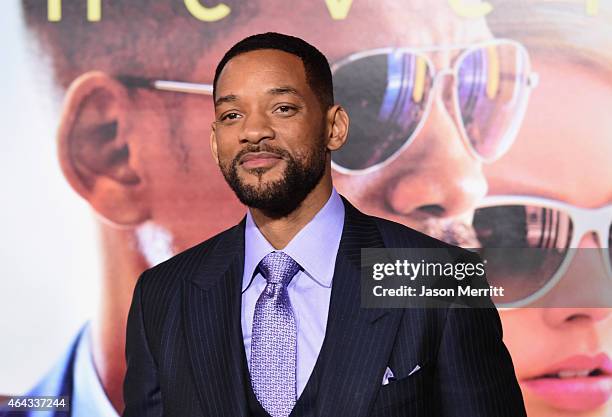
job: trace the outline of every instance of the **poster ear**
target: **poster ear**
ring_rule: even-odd
[[[135,225],[149,218],[149,208],[145,198],[144,187],[141,176],[135,166],[130,146],[131,142],[129,111],[131,103],[125,87],[115,79],[102,72],[88,72],[74,80],[67,92],[64,104],[57,138],[59,162],[63,173],[73,189],[89,202],[96,212],[111,222],[121,225]]]

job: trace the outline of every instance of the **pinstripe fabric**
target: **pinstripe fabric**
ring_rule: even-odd
[[[395,223],[364,215],[345,201],[346,214],[342,237],[336,261],[326,335],[317,364],[304,391],[315,397],[314,404],[300,396],[291,416],[352,417],[378,416],[509,417],[526,416],[509,355],[501,340],[501,326],[495,309],[360,309],[360,248],[371,247],[442,247],[443,243]],[[244,221],[227,231],[145,272],[138,281],[128,321],[126,354],[128,366],[124,389],[126,406],[125,417],[171,416],[202,416],[231,417],[248,416],[246,362],[240,327],[240,295],[244,250]],[[381,387],[383,375],[388,365],[398,380]],[[417,364],[422,369],[409,376]]]

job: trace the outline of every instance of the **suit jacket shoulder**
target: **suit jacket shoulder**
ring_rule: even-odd
[[[240,248],[243,238],[238,238],[243,235],[242,222],[194,246],[143,272],[138,281],[143,299],[149,299],[152,292],[156,294],[157,304],[164,305],[180,287],[185,279],[198,277],[203,278],[207,275],[222,274],[222,270],[214,271],[227,265],[227,260],[233,256]]]
[[[188,272],[198,268],[206,267],[209,264],[214,263],[215,257],[219,255],[219,248],[223,246],[227,247],[239,234],[242,222],[196,245],[177,254],[163,262],[148,269],[141,276],[140,280],[149,282],[141,284],[145,286],[153,285],[153,282],[161,279],[169,273],[173,273],[176,278],[176,273],[180,271]],[[221,255],[227,256],[227,253]]]
[[[133,293],[139,297],[134,297],[133,302],[138,302],[143,315],[146,319],[143,324],[145,332],[151,339],[152,354],[156,357],[158,353],[156,348],[161,340],[157,339],[164,333],[163,329],[169,323],[180,313],[181,303],[181,291],[187,279],[204,289],[213,284],[215,280],[220,279],[232,260],[243,248],[244,218],[242,222],[190,248],[143,272],[139,278]]]

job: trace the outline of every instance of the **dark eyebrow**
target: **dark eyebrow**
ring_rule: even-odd
[[[303,100],[302,96],[295,88],[288,86],[282,86],[280,87],[275,87],[268,90],[267,93],[273,95],[283,95],[288,94],[296,96],[298,98]],[[217,107],[225,103],[230,103],[238,101],[238,96],[233,94],[228,95],[222,96],[216,99],[214,104],[216,108]]]
[[[280,86],[282,87],[277,87],[269,89],[266,93],[273,95],[281,95],[288,94],[296,96],[298,98],[303,100],[303,96],[294,88],[289,86]]]
[[[238,100],[238,96],[233,94],[229,94],[231,95],[222,96],[216,99],[213,106],[217,107],[225,103],[230,103],[234,102]]]

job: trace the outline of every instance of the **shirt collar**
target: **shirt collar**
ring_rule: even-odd
[[[91,335],[91,325],[88,324],[79,341],[77,347],[74,369],[74,385],[71,409],[73,417],[88,417],[94,415],[102,417],[119,417],[113,406],[105,393],[94,365],[90,339]]]
[[[333,188],[330,197],[326,203],[306,226],[300,230],[282,251],[293,258],[302,268],[304,273],[320,285],[328,288],[331,287],[337,252],[342,234],[345,212],[344,205],[337,191]],[[245,237],[245,257],[242,293],[248,288],[255,274],[258,263],[269,253],[275,251],[274,247],[269,243],[257,227],[249,210],[246,217]]]

